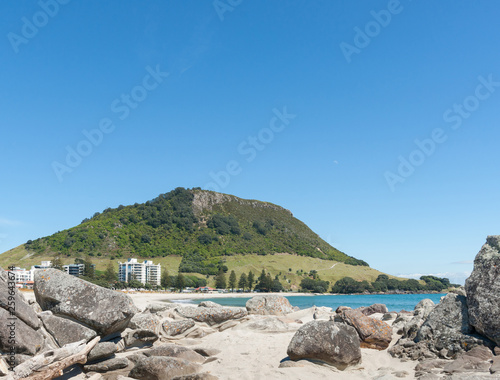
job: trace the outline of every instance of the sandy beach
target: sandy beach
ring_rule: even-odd
[[[386,350],[362,349],[362,363],[343,371],[328,365],[314,364],[302,361],[302,367],[279,368],[280,363],[287,359],[287,348],[297,329],[313,319],[313,307],[295,312],[284,317],[252,315],[228,329],[221,332],[218,331],[196,339],[184,338],[168,340],[162,337],[162,341],[178,344],[189,348],[200,347],[220,350],[215,359],[203,365],[203,371],[216,376],[220,379],[234,380],[236,377],[240,380],[285,379],[290,380],[333,379],[343,380],[348,379],[385,379],[414,378],[414,368],[418,362],[410,361],[403,362],[391,356]],[[256,295],[253,293],[240,293],[206,294],[192,293],[188,294],[170,293],[134,293],[129,294],[138,308],[143,310],[150,304],[171,300],[240,297],[246,297]],[[256,329],[250,325],[256,322],[262,322],[271,318],[287,324],[288,331],[269,331]],[[29,299],[34,299],[34,292],[22,292]],[[302,293],[287,293],[286,296],[304,296]],[[398,337],[395,333],[391,346],[397,341]]]

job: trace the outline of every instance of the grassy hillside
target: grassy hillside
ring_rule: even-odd
[[[266,255],[276,253],[287,253],[303,256],[343,262],[353,265],[367,265],[364,261],[355,259],[332,247],[284,208],[269,203],[252,200],[245,200],[229,195],[200,190],[188,190],[179,188],[143,204],[136,204],[129,206],[120,206],[115,209],[108,208],[101,213],[97,212],[77,226],[34,241],[28,241],[24,246],[25,250],[36,257],[49,257],[59,255],[66,257],[80,257],[89,256],[99,258],[117,259],[130,257],[147,258],[156,258],[174,256],[183,256],[183,271],[190,271],[213,275],[220,263],[221,257],[243,254],[253,254]],[[200,268],[211,268],[204,271]]]
[[[250,254],[246,255],[226,256],[224,262],[229,271],[234,270],[238,278],[243,273],[247,273],[251,270],[257,275],[264,269],[274,278],[277,274],[285,289],[298,290],[301,281],[312,270],[316,270],[323,281],[329,281],[331,285],[341,278],[348,276],[360,281],[365,280],[370,282],[375,280],[381,272],[366,266],[353,266],[335,261],[287,254],[263,255]],[[23,245],[15,248],[0,255],[0,266],[4,268],[13,264],[17,266],[29,268],[33,265],[40,264],[40,260],[51,260],[53,256],[35,256],[26,250]],[[149,258],[162,265],[162,270],[167,270],[170,275],[177,275],[182,258],[177,256]],[[104,257],[93,257],[92,261],[98,271],[104,271],[111,261],[117,272],[119,259],[112,259]],[[215,285],[215,276],[211,275],[207,278],[209,287]],[[63,264],[73,263],[73,258],[62,258]],[[207,276],[196,273],[186,273],[206,278]]]
[[[102,212],[97,212],[79,225],[43,238],[34,240],[0,255],[0,265],[4,267],[12,264],[27,268],[44,260],[51,260],[58,255],[64,264],[73,263],[76,258],[90,258],[100,272],[111,262],[117,270],[118,262],[133,257],[140,259],[150,259],[166,268],[170,275],[176,275],[179,271],[208,279],[209,284],[213,284],[215,274],[223,267],[234,270],[238,276],[251,270],[257,275],[263,268],[274,276],[278,275],[280,280],[288,289],[297,287],[302,279],[312,270],[316,270],[322,279],[333,283],[343,277],[348,276],[358,280],[374,281],[381,272],[372,269],[364,261],[351,257],[329,245],[289,211],[279,206],[266,202],[243,199],[230,195],[196,189],[179,188],[145,203],[106,209]]]

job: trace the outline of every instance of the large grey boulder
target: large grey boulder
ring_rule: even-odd
[[[14,315],[30,327],[36,330],[40,327],[40,322],[34,310],[26,301],[23,295],[15,288],[15,284],[11,283],[11,287],[9,288],[8,272],[0,267],[0,307],[8,311],[14,311]],[[9,306],[15,306],[15,308],[9,308]]]
[[[465,287],[467,295],[467,301],[470,324],[474,327],[477,332],[493,341],[500,346],[500,236],[489,236],[486,243],[479,252],[474,261],[474,269],[471,275],[466,281]]]
[[[43,310],[50,310],[55,314],[72,318],[88,326],[104,336],[121,331],[126,328],[130,320],[138,310],[129,296],[117,291],[107,289],[67,274],[56,269],[44,269],[35,271],[35,279],[34,290],[36,299]]]
[[[44,347],[44,339],[42,335],[39,331],[33,329],[20,319],[8,319],[12,316],[4,308],[0,308],[0,351],[7,353],[10,352],[11,348],[18,354],[34,355]]]
[[[246,304],[246,308],[249,314],[272,315],[285,315],[294,312],[294,310],[287,298],[277,295],[260,295],[252,298],[248,300]]]
[[[308,323],[301,327],[296,333],[292,339],[288,347],[287,352],[291,360],[311,359],[325,362],[343,370],[349,366],[357,364],[361,361],[360,341],[356,330],[352,327],[345,324],[328,321],[315,320]]]
[[[394,346],[390,349],[390,353],[394,356],[404,358],[409,358],[413,360],[420,360],[424,358],[456,358],[461,354],[474,348],[480,346],[490,346],[493,344],[485,338],[473,333],[469,323],[466,300],[464,296],[450,293],[441,299],[441,301],[432,311],[419,329],[414,339],[404,337]]]
[[[211,326],[222,323],[228,320],[236,319],[240,319],[248,315],[247,310],[243,308],[237,307],[179,307],[174,310],[181,316],[200,322],[204,322]]]
[[[138,361],[130,372],[129,377],[142,380],[164,380],[171,379],[177,376],[181,376],[193,374],[200,372],[202,366],[196,363],[192,363],[183,359],[168,357],[151,356],[153,357],[146,357]]]
[[[71,320],[53,315],[41,313],[40,317],[46,329],[54,338],[59,346],[61,347],[66,344],[76,342],[82,340],[86,340],[87,342],[97,335],[95,331]]]

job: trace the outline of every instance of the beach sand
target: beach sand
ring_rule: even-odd
[[[250,316],[248,320],[240,323],[235,327],[221,332],[216,332],[199,339],[187,339],[171,340],[174,343],[188,347],[214,348],[222,351],[216,355],[217,359],[203,365],[203,372],[208,372],[223,380],[272,380],[277,379],[298,380],[327,379],[349,380],[368,379],[387,380],[405,378],[409,379],[414,378],[416,362],[412,361],[403,362],[390,356],[386,350],[381,351],[370,349],[362,349],[362,363],[342,371],[330,366],[307,363],[302,367],[279,368],[280,362],[287,359],[287,348],[296,330],[303,325],[292,321],[299,320],[305,323],[313,320],[313,309],[309,308],[290,314],[285,317],[267,316]],[[132,293],[130,295],[136,305],[142,310],[149,304],[172,300],[235,297],[247,297],[254,294],[243,293],[229,294]],[[267,318],[277,318],[287,322],[291,330],[283,332],[272,332],[252,329],[247,325],[258,320],[262,320]],[[34,299],[33,292],[22,292],[29,299]],[[399,337],[395,333],[391,345],[395,344]],[[80,375],[72,379],[85,379]]]

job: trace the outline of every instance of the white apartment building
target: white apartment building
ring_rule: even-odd
[[[31,281],[34,281],[34,270],[27,270],[24,268],[16,267],[10,272],[13,272],[15,276],[15,282],[18,283],[23,283]]]
[[[78,277],[82,276],[84,274],[85,264],[71,264],[67,265],[63,265],[63,268],[66,273],[70,275],[72,275]]]
[[[143,284],[160,285],[161,275],[161,264],[154,265],[151,260],[146,260],[142,263],[140,263],[134,258],[130,258],[127,262],[123,263],[119,262],[119,281],[125,282],[129,282],[133,278],[142,283]]]

